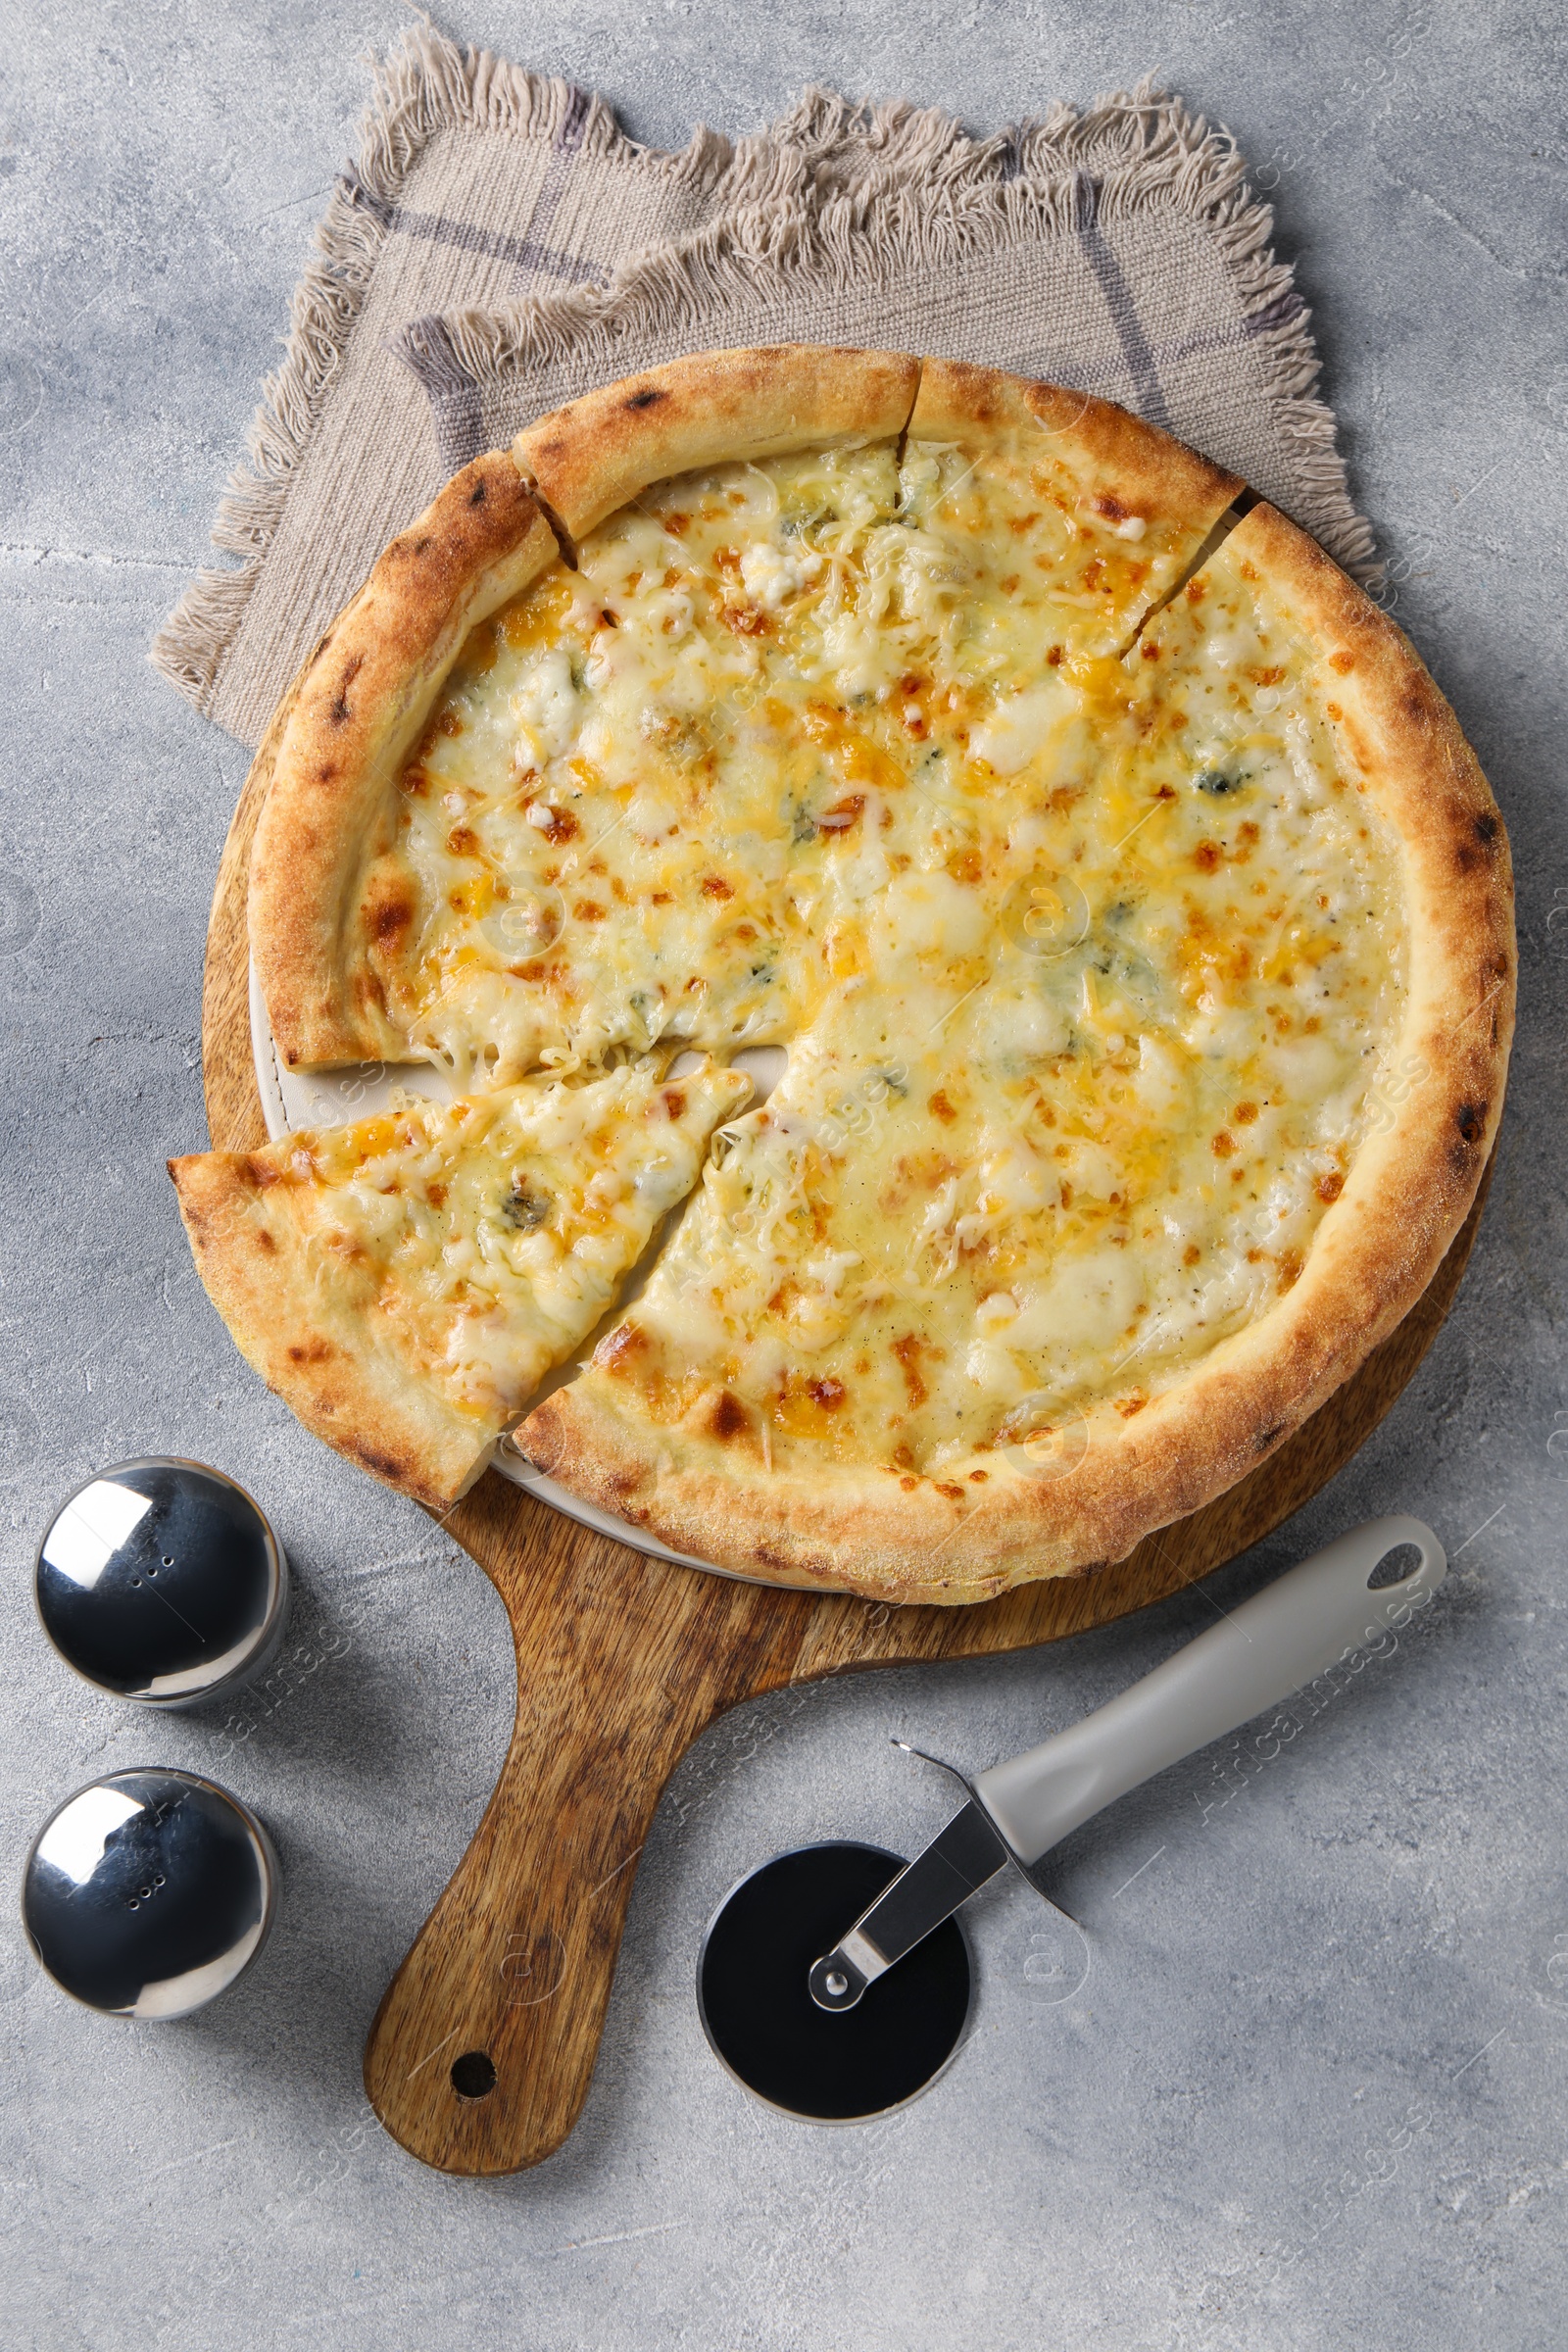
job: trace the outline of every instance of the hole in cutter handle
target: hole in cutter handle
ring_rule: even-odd
[[[1424,1555],[1419,1544],[1412,1542],[1401,1542],[1387,1551],[1377,1563],[1367,1581],[1368,1591],[1380,1591],[1405,1582],[1423,1566]]]

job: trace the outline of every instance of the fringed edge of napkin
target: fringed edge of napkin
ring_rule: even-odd
[[[669,245],[627,260],[607,282],[534,297],[502,311],[462,310],[415,322],[392,345],[426,387],[448,471],[475,453],[464,438],[486,390],[499,389],[515,368],[587,356],[608,381],[625,370],[618,352],[630,335],[677,338],[694,306],[738,299],[767,304],[803,270],[815,270],[837,291],[862,273],[868,247],[912,267],[984,254],[1018,233],[1081,231],[1095,206],[1102,221],[1160,201],[1203,224],[1232,273],[1277,422],[1315,500],[1311,528],[1341,564],[1362,578],[1375,572],[1373,530],[1351,503],[1333,412],[1315,391],[1321,368],[1292,268],[1271,253],[1272,209],[1251,197],[1235,140],[1148,80],[1080,112],[1060,105],[1041,122],[975,143],[950,117],[898,105],[852,108],[834,93],[814,89],[777,130],[814,154],[813,206],[783,214],[754,205]]]

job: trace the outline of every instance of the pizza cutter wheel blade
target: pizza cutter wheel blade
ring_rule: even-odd
[[[951,2062],[963,2036],[972,2002],[973,1973],[967,1937],[956,1916],[945,1921],[847,2017],[826,2014],[810,1997],[808,1973],[851,1917],[858,1916],[905,1869],[903,1858],[867,1843],[834,1840],[782,1853],[739,1883],[716,1913],[704,1939],[698,1974],[699,2010],[710,2046],[731,2074],[766,2103],[802,2119],[827,2123],[865,2121],[901,2106],[923,2090]]]
[[[1408,1622],[1446,1578],[1446,1556],[1432,1530],[1416,1519],[1394,1515],[1360,1527],[1276,1581],[1099,1710],[1036,1747],[966,1783],[969,1800],[911,1863],[871,1845],[839,1840],[785,1852],[739,1883],[709,1924],[698,1965],[698,2000],[704,2031],[720,2061],[747,2088],[783,2113],[817,2122],[865,2121],[907,2103],[939,2076],[958,2049],[970,2012],[974,1975],[958,1907],[1011,1862],[1026,1872],[1074,1829],[1135,1787],[1255,1718],[1330,1666]]]

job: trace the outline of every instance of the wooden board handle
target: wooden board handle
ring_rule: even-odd
[[[365,2087],[381,2124],[412,2153],[439,2169],[473,2175],[507,2174],[550,2155],[572,2130],[591,2078],[636,1864],[664,1783],[686,1746],[719,1711],[790,1679],[813,1602],[670,1567],[565,1522],[491,1474],[460,1509],[509,1610],[518,1660],[517,1719],[502,1775],[472,1841],[381,2003],[365,2051]],[[486,1520],[507,1526],[506,1545],[483,1542]],[[528,1542],[514,1542],[519,1506],[531,1513]]]

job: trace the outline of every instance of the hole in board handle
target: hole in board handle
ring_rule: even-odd
[[[1367,1590],[1380,1591],[1402,1583],[1415,1574],[1421,1565],[1424,1556],[1419,1545],[1413,1543],[1404,1543],[1396,1545],[1383,1555],[1368,1578]]]
[[[454,2088],[460,2097],[471,2102],[483,2099],[494,2089],[497,2080],[496,2070],[488,2054],[480,2050],[471,2050],[458,2057],[451,2066],[450,2077]]]

